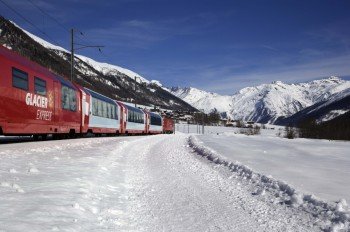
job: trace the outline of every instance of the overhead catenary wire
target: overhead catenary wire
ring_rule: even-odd
[[[54,21],[61,27],[68,32],[70,31],[61,23],[55,18],[48,13],[36,4],[31,0],[26,0],[30,3],[41,12],[45,15],[52,19]]]
[[[49,13],[35,3],[31,0],[27,0],[27,1],[40,11],[43,14],[50,18],[65,31],[69,33],[70,33],[70,29],[66,28],[63,24]],[[95,46],[87,45],[89,44],[93,44],[90,40],[86,38],[85,34],[79,30],[75,29],[73,30],[75,30],[79,33],[74,33],[73,36],[83,42],[85,42],[89,43],[82,46],[90,47],[94,47]],[[101,55],[103,55],[105,58],[110,59],[101,49],[102,48],[98,48],[99,51]],[[74,43],[77,45],[81,45],[83,44]]]
[[[10,5],[4,0],[0,0],[3,4],[28,23],[36,29],[47,38],[56,45],[61,47],[65,47],[56,40],[54,39],[50,36],[44,31],[40,29],[37,25],[20,13]],[[31,0],[26,0],[43,14],[48,17],[52,19],[55,23],[65,31],[69,33],[70,33],[71,29],[66,28],[63,24],[49,13],[35,3]],[[95,47],[87,44],[94,44],[88,39],[87,39],[85,35],[80,30],[74,29],[78,32],[73,35],[76,39],[78,39],[83,42],[88,43],[84,46],[91,47]],[[98,50],[101,55],[107,59],[111,59],[99,46]]]
[[[28,23],[35,28],[47,38],[56,45],[59,46],[63,47],[59,42],[52,38],[46,33],[37,26],[32,22],[20,13],[15,9],[9,5],[6,1],[2,0],[0,0],[0,2],[1,2],[8,8],[24,20]]]

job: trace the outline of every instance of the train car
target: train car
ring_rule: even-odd
[[[75,86],[79,91],[81,101],[79,102],[81,110],[81,127],[80,131],[82,134],[86,134],[87,133],[89,128],[90,110],[90,103],[91,95],[84,90],[84,88],[76,84],[74,84]]]
[[[146,134],[147,132],[146,126],[147,126],[146,120],[146,116],[145,112],[139,109],[128,105],[118,101],[117,102],[120,107],[120,111],[121,119],[120,124],[122,128],[121,131],[125,134],[130,134],[128,135],[137,134]]]
[[[120,134],[126,134],[127,115],[127,107],[121,102],[115,100],[115,102],[118,106],[119,110],[118,115],[119,115],[120,127]]]
[[[170,134],[174,133],[175,125],[174,120],[168,117],[163,117],[163,133],[166,134]]]
[[[49,134],[59,137],[73,136],[90,132],[96,134],[157,134],[167,132],[173,132],[173,124],[168,119],[164,119],[156,113],[147,112],[111,99],[101,94],[68,81],[36,63],[0,45],[0,135],[33,135],[35,139],[40,136],[44,138]]]
[[[119,135],[121,132],[121,126],[119,118],[120,111],[118,104],[114,100],[87,88],[83,88],[88,97],[88,105],[90,105],[89,115],[88,122],[88,132],[95,134],[114,134]]]
[[[149,112],[149,119],[148,123],[149,123],[148,129],[148,133],[151,134],[159,134],[163,133],[163,121],[162,117],[158,114],[157,113]]]
[[[81,101],[79,91],[75,86],[61,77],[52,73],[47,69],[12,51],[4,47],[0,46],[0,68],[1,72],[0,85],[0,134],[7,135],[30,135],[46,137],[47,134],[75,134],[81,132],[81,108],[79,102]]]

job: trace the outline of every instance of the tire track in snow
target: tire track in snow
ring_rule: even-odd
[[[315,225],[311,215],[283,205],[273,204],[265,199],[272,196],[254,196],[251,189],[247,186],[224,167],[209,162],[205,159],[197,156],[187,144],[187,135],[162,135],[146,138],[142,146],[129,147],[126,151],[129,165],[126,175],[126,181],[131,187],[130,191],[129,214],[133,216],[132,228],[138,231],[320,231],[319,227]]]

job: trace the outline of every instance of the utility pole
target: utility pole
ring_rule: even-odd
[[[204,109],[200,109],[200,111],[202,118],[201,117],[202,121],[202,134],[204,134],[204,127],[205,119],[204,121],[205,117]]]
[[[71,29],[71,82],[73,82],[74,76],[74,29]]]
[[[135,83],[134,81],[134,88],[135,98],[134,96],[135,109],[137,107],[136,104],[136,77],[137,79],[136,75],[134,78]]]
[[[99,49],[105,46],[93,45],[85,45],[79,44],[74,43],[74,30],[72,27],[71,32],[71,76],[70,78],[72,83],[74,80],[74,56],[75,58],[74,53],[77,49],[78,50],[86,48],[98,48],[100,52],[101,50]],[[76,48],[74,46],[75,44],[78,45],[80,45],[80,47]],[[83,35],[82,32],[81,34]]]
[[[204,134],[204,112],[202,112],[202,134]]]

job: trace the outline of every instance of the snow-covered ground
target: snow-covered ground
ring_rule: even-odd
[[[289,194],[293,190],[280,182],[270,182],[270,178],[262,179],[259,170],[251,171],[243,165],[225,162],[225,159],[237,159],[231,156],[221,156],[205,146],[220,147],[215,144],[216,138],[239,139],[244,136],[237,136],[227,131],[224,135],[217,132],[223,128],[207,129],[208,134],[201,136],[190,135],[179,132],[175,135],[169,135],[105,138],[90,138],[70,140],[0,144],[0,231],[319,231],[325,229],[349,228],[349,215],[345,200],[335,205],[326,203],[322,205],[312,197],[306,202],[295,194]],[[249,148],[253,153],[259,144],[258,137],[248,137],[252,142]],[[275,154],[272,158],[279,162],[286,156]],[[270,136],[263,139],[279,139]],[[203,143],[206,138],[209,142]]]
[[[271,176],[275,178],[286,182],[301,191],[306,193],[313,194],[322,199],[329,201],[336,201],[344,198],[348,202],[350,202],[350,142],[344,141],[335,141],[308,139],[288,139],[277,137],[276,133],[283,132],[283,127],[268,125],[267,127],[272,129],[261,130],[261,135],[249,136],[238,134],[239,128],[227,127],[205,127],[205,135],[197,135],[197,137],[203,144],[229,160],[233,161],[237,161],[259,173]],[[185,125],[177,125],[177,129],[187,134],[188,130]],[[190,132],[194,133],[197,131],[196,126],[190,124]]]

